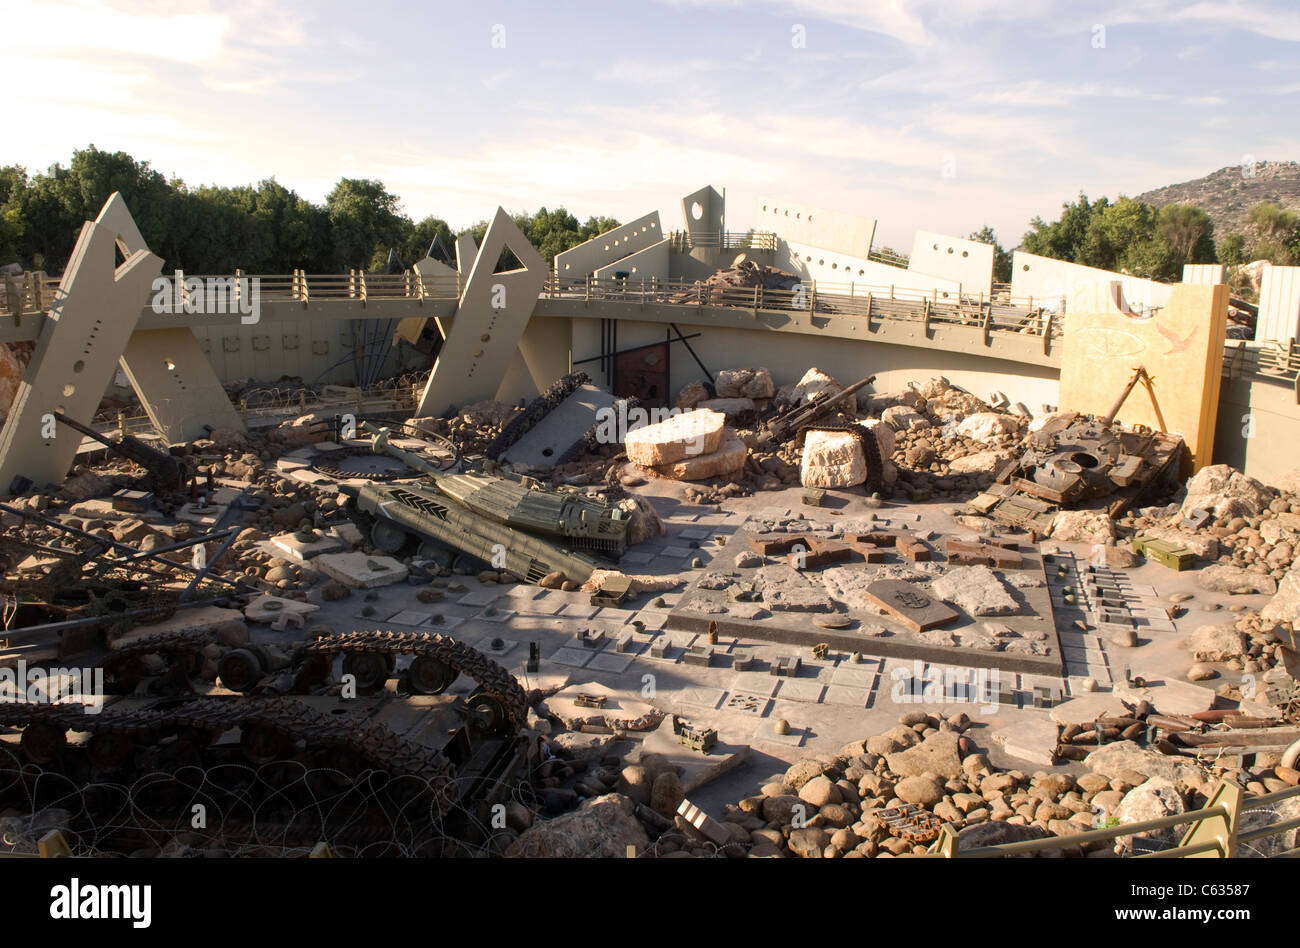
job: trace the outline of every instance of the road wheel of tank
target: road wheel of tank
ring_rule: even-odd
[[[508,719],[505,705],[497,695],[485,692],[474,692],[467,701],[467,707],[471,728],[478,733],[485,735],[497,733],[504,727]]]
[[[37,722],[27,726],[23,731],[20,741],[21,749],[32,762],[41,765],[46,765],[58,759],[67,747],[66,733],[63,729],[44,723]]]
[[[260,657],[252,649],[235,649],[223,655],[218,664],[218,675],[223,686],[233,691],[248,692],[261,680],[265,673]]]
[[[382,689],[388,678],[392,676],[395,665],[394,655],[375,652],[352,652],[344,655],[342,666],[342,674],[354,676],[356,688],[359,694],[370,694]]]
[[[440,568],[450,569],[457,553],[438,541],[431,539],[425,539],[420,543],[417,553],[418,558],[430,560]]]
[[[246,759],[254,765],[264,765],[285,756],[291,745],[289,741],[283,733],[269,724],[254,722],[241,727],[240,748]]]
[[[489,565],[477,557],[464,553],[457,553],[452,564],[452,572],[461,575],[474,575],[489,569]]]
[[[458,673],[451,666],[427,656],[416,656],[408,669],[408,683],[411,691],[417,694],[434,695],[443,693],[458,678]]]
[[[385,553],[392,554],[398,554],[403,550],[411,539],[411,535],[402,527],[391,520],[381,518],[375,520],[370,532],[371,540],[375,547]]]

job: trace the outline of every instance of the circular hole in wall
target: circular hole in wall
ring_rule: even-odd
[[[71,397],[75,394],[75,386],[71,384],[67,384],[62,387],[62,394],[64,398]]]
[[[165,365],[168,371],[175,371],[177,365],[171,360],[165,360]]]
[[[690,210],[691,215],[694,220],[700,220],[703,218],[704,210],[701,204],[697,201],[692,203]]]
[[[953,254],[955,249],[951,247],[947,249],[948,254]]]
[[[963,257],[969,257],[969,252],[967,251],[963,251],[962,254]]]
[[[480,336],[481,341],[485,343],[490,340],[490,334],[485,333]]]
[[[1023,265],[1022,270],[1027,272],[1030,268],[1028,264],[1024,264],[1026,265]]]
[[[73,368],[73,372],[80,373],[84,368],[84,361],[79,360],[74,363]]]

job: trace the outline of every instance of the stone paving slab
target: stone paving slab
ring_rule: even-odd
[[[815,703],[820,701],[827,686],[820,681],[791,678],[783,678],[779,696],[782,700],[791,700]]]
[[[604,671],[619,674],[625,672],[634,660],[634,655],[627,653],[621,653],[607,650],[596,653],[584,667],[588,670]]]
[[[861,708],[865,708],[871,695],[870,689],[837,685],[831,685],[827,689],[823,700],[825,704],[833,704]]]
[[[593,651],[582,648],[562,647],[550,655],[546,660],[554,663],[576,667],[584,667],[587,663],[596,653]]]

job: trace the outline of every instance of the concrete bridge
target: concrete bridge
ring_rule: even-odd
[[[404,273],[185,275],[184,283],[221,288],[221,306],[182,289],[154,306],[161,261],[148,251],[123,203],[114,195],[96,221],[87,223],[65,273],[58,282],[36,273],[8,279],[0,303],[0,342],[33,341],[38,348],[0,440],[0,492],[8,488],[19,443],[28,445],[21,467],[31,468],[31,444],[54,448],[36,422],[55,409],[89,421],[119,361],[158,432],[173,443],[202,436],[205,425],[241,425],[221,387],[221,378],[302,375],[336,355],[340,328],[381,324],[410,340],[431,325],[441,337],[441,350],[416,410],[424,415],[485,398],[526,398],[578,365],[611,387],[630,378],[651,378],[654,397],[667,402],[682,385],[719,368],[764,364],[785,384],[813,365],[847,380],[877,374],[879,391],[941,374],[983,397],[995,390],[1038,411],[1055,403],[1067,322],[1033,297],[1012,297],[1010,287],[979,288],[882,263],[878,253],[835,257],[770,233],[739,234],[696,228],[662,237],[654,213],[544,262],[501,209],[479,247],[461,237],[455,268],[426,258]],[[1276,455],[1300,430],[1297,390],[1300,360],[1291,347],[1233,341],[1226,349],[1215,458],[1261,471],[1294,465]],[[757,263],[850,277],[846,280],[805,279],[792,289],[722,286],[698,281],[733,261],[739,252]],[[73,456],[63,447],[33,477],[57,480]],[[496,261],[508,246],[524,266],[499,273]],[[1245,415],[1253,416],[1251,439],[1224,434],[1243,429]],[[96,377],[87,377],[93,347]],[[670,356],[680,346],[690,358]]]

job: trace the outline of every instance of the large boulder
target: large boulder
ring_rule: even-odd
[[[942,800],[944,795],[943,789],[928,777],[918,776],[905,777],[895,785],[894,792],[897,797],[905,802],[929,808],[934,806]]]
[[[1271,486],[1283,493],[1295,495],[1300,494],[1300,468],[1295,468],[1274,477],[1269,482]]]
[[[1188,642],[1188,646],[1196,662],[1224,662],[1232,658],[1239,657],[1248,646],[1248,638],[1230,623],[1221,625],[1202,625],[1195,630]]]
[[[926,417],[909,407],[900,405],[884,409],[881,414],[881,420],[896,431],[911,430],[924,427],[929,427],[930,423]]]
[[[954,474],[994,474],[1011,456],[1010,452],[994,450],[987,450],[953,459],[949,464],[949,471]]]
[[[1003,435],[1015,435],[1018,421],[1013,416],[994,412],[977,412],[960,421],[956,428],[957,435],[988,443]]]
[[[1256,516],[1266,509],[1277,493],[1261,482],[1238,471],[1225,463],[1204,467],[1190,479],[1186,487],[1187,493],[1181,508],[1185,516],[1198,508],[1212,512],[1221,522],[1238,516],[1245,517]]]
[[[1260,612],[1260,618],[1268,622],[1289,624],[1293,630],[1300,631],[1300,571],[1293,567],[1284,577],[1279,585],[1277,593]]]
[[[1182,791],[1203,786],[1205,782],[1205,774],[1199,766],[1188,758],[1166,755],[1140,746],[1133,741],[1124,740],[1112,742],[1088,754],[1083,765],[1091,772],[1113,777],[1126,770],[1132,770],[1148,778],[1162,777],[1171,781]]]
[[[886,761],[890,770],[897,775],[903,777],[919,776],[926,773],[936,774],[948,778],[962,776],[961,760],[958,748],[959,736],[955,731],[934,732],[918,745],[899,752],[886,754]]]
[[[893,428],[879,419],[868,419],[857,422],[863,427],[868,429],[876,439],[880,457],[887,460],[893,453],[896,442],[896,434]]]
[[[1197,583],[1201,588],[1215,592],[1226,593],[1240,592],[1245,593],[1259,593],[1271,595],[1277,592],[1277,583],[1269,574],[1225,564],[1215,564],[1206,567],[1198,572],[1196,579]]]
[[[800,470],[801,484],[806,487],[833,488],[856,486],[865,482],[868,473],[862,445],[858,438],[850,432],[840,431],[809,431],[805,438]]]
[[[1052,539],[1062,542],[1079,542],[1095,544],[1103,544],[1115,537],[1115,527],[1113,522],[1103,511],[1073,510],[1064,510],[1057,513],[1053,519],[1050,531]]]
[[[726,416],[719,412],[697,410],[672,416],[658,423],[631,430],[626,434],[625,449],[629,460],[642,465],[654,467],[701,456],[717,451],[723,439]]]
[[[1113,814],[1120,824],[1137,823],[1185,813],[1186,809],[1182,794],[1173,781],[1165,777],[1155,776],[1127,792]],[[1168,844],[1176,843],[1185,828],[1169,827],[1134,835],[1153,839]],[[1120,852],[1131,850],[1133,835],[1116,838],[1116,849]]]
[[[801,404],[809,401],[820,394],[834,395],[843,391],[844,387],[836,380],[814,366],[809,369],[794,387],[791,394],[792,401],[796,404]],[[851,401],[845,403],[846,408],[852,409],[854,406]]]
[[[576,858],[625,858],[629,844],[639,852],[649,845],[649,839],[635,815],[635,803],[628,797],[616,792],[584,800],[573,812],[546,821],[535,823],[510,844],[505,853],[507,857]]]
[[[775,393],[775,385],[770,372],[765,368],[743,368],[718,371],[715,384],[716,391],[718,398],[739,398],[764,399],[773,397]]]
[[[748,453],[746,444],[733,429],[727,428],[715,450],[670,463],[657,465],[653,468],[660,476],[687,481],[734,477],[743,470]]]
[[[959,832],[957,839],[959,851],[1046,838],[1049,834],[1039,826],[1010,823],[1004,820],[995,820],[976,824],[966,827]],[[1035,858],[1035,853],[1023,854],[1023,858]]]

